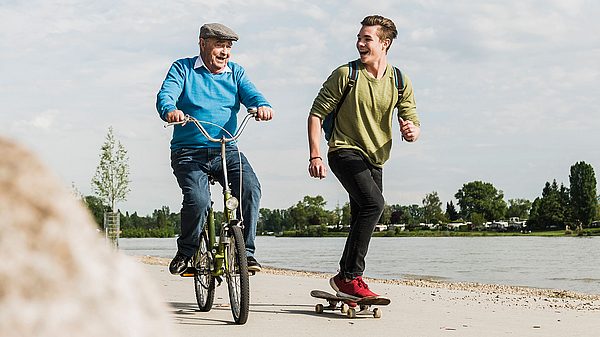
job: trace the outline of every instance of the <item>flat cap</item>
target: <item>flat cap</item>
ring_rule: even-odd
[[[200,29],[200,38],[209,38],[211,37],[219,39],[237,41],[239,37],[233,30],[226,26],[222,24],[218,23],[209,23],[203,25]]]

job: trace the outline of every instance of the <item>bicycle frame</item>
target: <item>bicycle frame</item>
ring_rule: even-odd
[[[179,125],[183,126],[190,122],[194,123],[201,133],[211,142],[220,143],[221,153],[221,161],[224,179],[223,184],[223,206],[224,220],[221,226],[218,241],[217,237],[214,214],[214,210],[211,203],[206,223],[210,250],[213,254],[215,268],[210,272],[215,276],[221,276],[230,269],[225,258],[225,249],[229,239],[227,233],[231,224],[239,226],[243,228],[242,221],[237,221],[235,212],[240,202],[233,196],[229,187],[226,154],[226,144],[237,140],[247,125],[250,118],[256,118],[257,108],[248,108],[248,113],[242,121],[235,134],[228,138],[224,136],[220,138],[215,138],[210,135],[202,125],[203,122],[198,120],[190,115],[186,115],[183,121],[167,123],[165,127],[173,125]]]

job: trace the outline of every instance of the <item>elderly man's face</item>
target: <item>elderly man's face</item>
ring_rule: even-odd
[[[231,55],[232,41],[213,38],[201,38],[199,43],[200,47],[200,55],[207,69],[212,73],[218,73],[223,72]]]

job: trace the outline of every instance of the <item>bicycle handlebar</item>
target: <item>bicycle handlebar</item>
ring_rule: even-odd
[[[237,140],[245,128],[250,118],[257,118],[257,107],[249,107],[247,110],[248,114],[244,118],[237,131],[232,137],[228,138],[224,136],[221,138],[215,138],[209,135],[205,128],[202,125],[203,121],[201,121],[187,114],[185,116],[183,121],[173,122],[167,123],[164,127],[179,125],[183,126],[189,122],[193,122],[199,130],[208,140],[212,142],[225,143],[231,142]]]

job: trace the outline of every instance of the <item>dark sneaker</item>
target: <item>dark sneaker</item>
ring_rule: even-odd
[[[256,259],[252,256],[247,256],[248,271],[254,272],[258,272],[261,271],[261,266]]]
[[[170,263],[169,268],[170,273],[174,275],[178,275],[182,273],[186,270],[188,262],[190,258],[183,255],[178,252]]]
[[[346,297],[357,300],[361,298],[368,297],[378,297],[379,295],[371,291],[368,286],[364,281],[361,276],[359,276],[348,282],[339,274],[330,279],[330,283],[331,287],[335,290],[338,296],[342,297]]]

